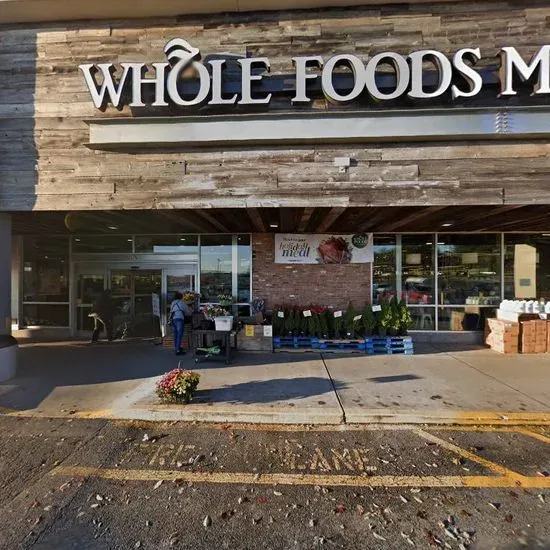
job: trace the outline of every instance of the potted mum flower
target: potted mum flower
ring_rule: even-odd
[[[157,384],[156,389],[156,393],[162,402],[167,403],[184,403],[186,404],[190,402],[198,386],[200,378],[199,374],[195,372],[183,369],[179,367],[165,374]]]

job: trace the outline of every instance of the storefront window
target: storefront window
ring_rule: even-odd
[[[201,237],[201,264],[200,283],[201,297],[202,302],[217,302],[220,295],[233,295],[232,280],[232,235],[207,235]]]
[[[489,235],[440,235],[438,245],[439,293],[439,304],[483,306],[498,306],[501,300],[501,264],[500,235],[493,234]]]
[[[91,236],[75,236],[72,240],[72,249],[73,253],[132,253],[133,245],[133,239],[131,236],[109,235],[95,235]]]
[[[484,331],[485,319],[496,316],[496,308],[475,306],[468,306],[456,308],[439,308],[439,331]]]
[[[395,236],[374,236],[374,258],[372,287],[373,291],[373,303],[378,304],[389,299],[396,294],[396,240]]]
[[[251,265],[251,250],[250,235],[239,235],[237,238],[237,248],[238,262],[237,299],[239,303],[250,303]]]
[[[22,327],[40,326],[41,327],[69,327],[69,304],[33,304],[23,303],[23,322]]]
[[[67,237],[25,237],[24,242],[23,263],[23,313],[21,326],[58,326],[67,327],[69,323],[69,242]]]
[[[435,304],[434,249],[433,237],[430,235],[419,235],[417,236],[402,236],[402,290],[403,296],[409,305],[428,304]]]
[[[135,236],[135,253],[141,253],[170,254],[196,254],[198,251],[198,235],[159,235]]]
[[[505,269],[504,273],[505,283],[504,294],[506,299],[541,299],[550,300],[550,235],[546,234],[536,235],[505,235]]]

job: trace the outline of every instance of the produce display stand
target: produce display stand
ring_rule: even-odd
[[[223,331],[196,329],[192,333],[192,346],[193,356],[196,364],[206,360],[214,360],[223,359],[226,365],[231,364],[233,346],[231,344],[232,336],[234,339],[234,346],[236,349],[237,343],[237,336],[235,331]],[[208,350],[213,348],[219,341],[220,349],[219,353],[208,352]],[[201,349],[206,351],[201,353]]]

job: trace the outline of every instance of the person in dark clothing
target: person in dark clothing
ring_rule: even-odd
[[[103,291],[94,305],[89,316],[94,318],[94,328],[91,342],[94,343],[98,341],[100,332],[105,329],[108,341],[113,341],[113,315],[114,305],[111,295],[111,291],[108,289]]]

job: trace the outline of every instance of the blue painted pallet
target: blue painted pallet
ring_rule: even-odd
[[[413,344],[407,343],[405,344],[374,344],[376,345],[370,344],[366,344],[366,348],[369,349],[413,349]]]
[[[367,355],[392,355],[396,354],[409,355],[413,355],[415,350],[411,348],[407,349],[403,348],[399,349],[379,348],[367,348]]]
[[[364,351],[366,348],[366,344],[362,343],[349,343],[325,342],[320,344],[319,345],[321,350],[359,350]]]

